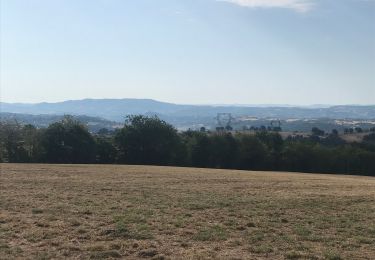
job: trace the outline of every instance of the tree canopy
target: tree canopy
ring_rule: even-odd
[[[42,147],[44,155],[43,157],[46,162],[59,163],[90,163],[95,162],[95,142],[92,136],[82,124],[71,117],[67,116],[62,121],[50,125],[43,134],[42,143]]]
[[[156,117],[148,117],[140,115],[135,116],[128,116],[125,125],[115,136],[115,143],[119,150],[119,162],[131,164],[155,164],[169,165],[176,161],[178,156],[177,154],[180,141],[177,131],[174,127],[162,120]]]
[[[0,162],[7,162],[82,163],[108,163],[186,166],[236,169],[286,171],[372,175],[375,176],[375,135],[372,131],[364,137],[361,143],[349,143],[342,139],[338,133],[323,134],[319,129],[314,129],[312,135],[305,137],[301,135],[283,139],[279,133],[271,132],[261,128],[254,134],[229,132],[222,131],[212,132],[206,130],[178,132],[173,126],[158,118],[139,115],[127,117],[124,126],[116,131],[101,131],[97,134],[90,133],[84,125],[68,116],[44,129],[38,129],[31,125],[21,125],[16,122],[0,123]]]

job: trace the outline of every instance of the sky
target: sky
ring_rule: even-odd
[[[0,96],[2,102],[52,102],[88,98],[149,98],[168,102],[186,104],[283,104],[300,105],[323,104],[375,104],[375,0],[89,0],[0,0]]]

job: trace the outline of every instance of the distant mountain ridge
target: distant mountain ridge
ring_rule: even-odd
[[[0,122],[17,122],[23,125],[28,124],[34,125],[39,128],[43,128],[47,127],[51,124],[60,121],[64,118],[64,115],[47,115],[43,114],[37,115],[26,114],[16,113],[0,112]],[[115,122],[97,117],[92,117],[84,115],[73,116],[76,121],[77,120],[86,125],[91,132],[96,132],[103,128],[106,128],[110,130],[113,130],[124,125],[121,123]]]
[[[348,105],[325,107],[292,107],[272,106],[268,107],[260,106],[248,106],[224,105],[220,106],[206,105],[182,105],[158,101],[150,99],[85,99],[81,100],[72,100],[54,103],[46,103],[46,102],[34,104],[0,102],[0,111],[12,113],[25,113],[35,115],[43,114],[56,115],[62,115],[66,114],[77,115],[84,115],[103,118],[109,120],[120,122],[124,121],[126,115],[135,114],[156,114],[165,119],[172,121],[191,121],[193,118],[199,121],[211,119],[218,113],[231,113],[235,116],[252,116],[262,118],[271,118],[271,117],[283,119],[292,118],[322,118],[343,119],[347,118],[356,119],[375,119],[375,105],[364,106],[354,105]]]
[[[0,102],[0,106],[1,112],[20,113],[25,113],[37,115],[38,114],[50,114],[59,115],[63,114],[82,115],[101,117],[110,120],[123,121],[126,115],[131,114],[145,114],[151,112],[166,114],[175,109],[177,109],[178,105],[171,104],[148,99],[85,99],[81,100],[72,100],[54,103],[46,103],[46,102],[34,104],[16,103],[8,103]]]

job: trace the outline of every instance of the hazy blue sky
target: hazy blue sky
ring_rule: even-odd
[[[1,0],[1,102],[33,102],[88,98],[149,98],[177,103],[188,103],[287,104],[375,104],[375,0],[157,0]]]

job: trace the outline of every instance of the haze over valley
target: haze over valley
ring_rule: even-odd
[[[165,120],[181,130],[192,129],[198,129],[203,126],[209,129],[214,129],[217,123],[215,119],[218,113],[230,113],[234,117],[233,124],[236,129],[241,129],[245,126],[268,126],[272,120],[281,120],[285,131],[310,131],[313,126],[317,125],[328,131],[337,128],[342,130],[346,127],[362,127],[369,128],[375,125],[375,105],[369,106],[362,105],[298,107],[290,106],[278,106],[224,105],[182,105],[156,101],[149,99],[85,99],[53,103],[39,103],[35,104],[15,103],[0,103],[2,121],[15,119],[20,122],[35,124],[40,127],[46,127],[49,123],[59,121],[63,115],[75,115],[79,120],[88,125],[91,130],[96,131],[102,127],[112,129],[119,127],[123,124],[127,115],[140,114],[151,116],[155,115]]]

